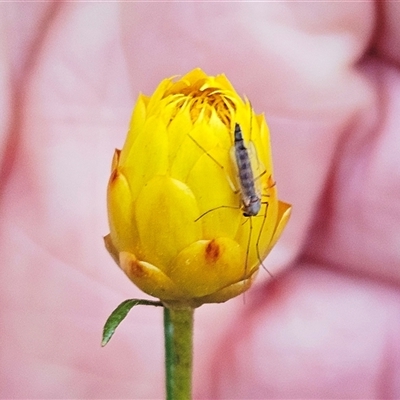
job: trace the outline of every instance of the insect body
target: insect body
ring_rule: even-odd
[[[242,199],[242,205],[243,215],[247,217],[256,216],[259,212],[261,208],[261,200],[255,189],[254,178],[249,155],[247,148],[245,146],[240,126],[237,122],[235,125],[234,140],[234,150],[236,163],[237,167]]]
[[[261,259],[258,246],[262,231],[266,218],[268,206],[268,202],[261,203],[261,197],[257,192],[255,186],[255,180],[248,150],[245,146],[240,126],[237,122],[235,125],[234,138],[234,158],[237,166],[240,189],[241,195],[243,216],[248,217],[250,225],[248,243],[246,253],[246,269],[247,271],[247,266],[250,242],[252,237],[252,222],[251,217],[257,216],[260,211],[262,203],[266,205],[264,217],[256,243],[256,250],[259,261],[263,268],[272,276],[272,275],[264,266]],[[261,176],[255,178],[259,179]]]
[[[259,244],[266,219],[268,207],[268,201],[261,202],[261,195],[256,189],[256,181],[266,173],[265,169],[259,176],[254,176],[249,150],[245,145],[241,129],[239,124],[235,122],[234,139],[234,143],[231,149],[231,158],[237,172],[237,183],[240,189],[234,191],[241,194],[241,205],[237,206],[220,205],[205,212],[198,217],[195,222],[199,220],[209,213],[222,208],[241,209],[244,217],[248,217],[249,225],[249,234],[247,244],[245,266],[245,275],[247,272],[247,268],[253,229],[252,217],[259,216],[263,218],[257,238],[255,242],[255,246],[258,259],[261,265],[271,277],[272,275],[263,265],[259,250]],[[192,138],[195,144],[200,148],[223,169],[225,168],[212,157],[206,151],[197,141]],[[265,207],[264,215],[259,215],[263,203]],[[232,187],[234,186],[229,178],[227,173],[227,178]]]

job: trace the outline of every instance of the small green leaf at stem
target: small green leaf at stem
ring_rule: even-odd
[[[119,324],[124,320],[127,315],[132,308],[137,305],[163,306],[162,302],[156,301],[152,301],[140,299],[128,299],[121,303],[111,314],[108,318],[104,326],[103,331],[101,346],[104,347],[110,340]]]

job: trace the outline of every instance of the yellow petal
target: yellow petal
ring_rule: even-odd
[[[166,92],[173,84],[171,78],[167,78],[162,81],[156,89],[152,96],[150,98],[147,105],[147,113],[148,117],[153,115],[155,112],[155,110],[159,110],[160,103],[161,101],[165,96]]]
[[[259,129],[259,142],[257,142],[257,139],[255,140],[258,151],[258,155],[264,166],[268,174],[269,175],[273,175],[272,154],[271,149],[269,129],[265,121],[264,115],[256,116],[256,121],[253,121]],[[253,129],[257,129],[255,126]]]
[[[226,301],[243,293],[250,288],[257,274],[258,270],[256,270],[250,277],[236,283],[230,285],[216,292],[206,296],[196,299],[197,306],[207,303],[221,303]]]
[[[113,244],[111,238],[110,234],[109,234],[104,237],[103,238],[105,246],[107,250],[115,262],[119,265],[119,254],[117,250]]]
[[[238,195],[234,193],[233,188],[230,187],[229,178],[226,171],[220,167],[217,163],[206,154],[203,154],[195,165],[191,170],[187,180],[188,185],[190,186],[197,199],[199,199],[200,211],[196,218],[196,223],[202,226],[203,234],[203,238],[208,239],[224,236],[231,237],[235,237],[239,227],[242,213],[240,209],[240,199]],[[220,150],[220,158],[223,156]],[[216,151],[212,153],[216,156]]]
[[[110,234],[111,240],[118,252],[125,251],[138,252],[139,244],[139,238],[138,233],[134,224],[133,203],[130,188],[126,178],[117,167],[113,172],[109,181],[107,193],[108,215],[110,227]]]
[[[209,150],[218,146],[218,142],[221,135],[217,136],[214,134],[208,134],[211,130],[207,123],[198,119],[198,122],[192,126],[190,132],[186,132],[186,135],[181,142],[179,147],[179,151],[174,151],[174,157],[171,161],[171,166],[170,170],[173,177],[186,183],[189,174],[192,168],[199,158],[206,154]],[[169,134],[173,135],[173,131],[169,130]],[[186,125],[182,128],[185,129]]]
[[[125,273],[141,290],[150,295],[165,300],[184,299],[186,296],[172,281],[169,277],[164,274],[165,273],[150,263],[138,261],[134,254],[127,252],[121,252],[119,258],[121,268]]]
[[[204,73],[201,68],[196,68],[194,69],[183,76],[182,76],[181,80],[189,82],[189,84],[192,84],[198,81],[198,80],[207,79],[210,77],[208,75]]]
[[[118,167],[120,158],[121,150],[115,149],[112,160],[111,171],[111,173]]]
[[[129,126],[129,130],[121,154],[121,164],[126,163],[127,158],[131,153],[132,146],[136,139],[142,132],[144,128],[145,124],[146,116],[146,111],[145,96],[140,94],[134,109]]]
[[[178,113],[168,126],[169,154],[169,159],[170,169],[172,176],[179,180],[182,175],[187,175],[187,171],[186,174],[179,173],[174,176],[172,170],[176,168],[175,160],[178,154],[178,153],[185,152],[182,148],[184,141],[189,139],[187,135],[192,129],[192,122],[189,110],[186,106]],[[178,166],[177,170],[182,170],[183,168],[187,168],[187,163],[183,163]],[[192,148],[193,143],[188,143]]]
[[[231,92],[235,94],[236,94],[235,90],[232,85],[231,83],[225,75],[226,74],[220,74],[215,77],[215,80],[217,87],[221,87],[223,89]]]
[[[121,163],[121,169],[124,173],[130,185],[133,201],[135,201],[141,188],[154,176],[160,174],[166,174],[168,167],[168,139],[166,127],[161,118],[152,116],[147,120],[143,130],[139,134],[133,144],[124,164]],[[151,163],[148,158],[151,154]]]
[[[135,215],[144,257],[143,259],[157,266],[165,272],[167,267],[172,259],[185,247],[201,238],[201,229],[200,225],[194,222],[199,214],[199,211],[196,200],[193,194],[187,186],[181,182],[167,176],[156,176],[145,185],[138,198],[135,211]]]
[[[232,129],[224,124],[219,117],[216,111],[212,110],[210,117],[208,121],[201,121],[201,127],[203,134],[197,140],[202,141],[199,143],[204,143],[206,137],[213,137],[214,145],[215,145],[229,153],[230,148],[233,146],[234,142],[233,131],[233,127]]]
[[[272,238],[269,246],[271,250],[281,235],[283,230],[287,223],[290,217],[291,213],[292,206],[290,204],[280,201],[279,202],[278,209],[277,224]]]
[[[244,278],[244,262],[243,252],[240,246],[234,240],[227,238],[219,238],[210,241],[202,240],[194,243],[182,250],[172,264],[173,266],[168,275],[178,287],[184,288],[193,297],[202,297],[215,292],[231,284],[239,281]]]

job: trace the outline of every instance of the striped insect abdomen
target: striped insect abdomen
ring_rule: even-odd
[[[255,190],[254,177],[248,151],[245,146],[240,126],[237,122],[235,125],[234,139],[235,157],[238,170],[239,182],[241,189],[243,215],[248,216],[253,216],[257,215],[261,207],[261,200]]]

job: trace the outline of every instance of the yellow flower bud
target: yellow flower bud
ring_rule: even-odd
[[[242,293],[250,287],[262,260],[269,252],[280,235],[289,217],[291,205],[278,201],[277,190],[272,177],[272,163],[268,128],[262,115],[255,115],[250,103],[240,98],[224,75],[209,77],[201,69],[196,69],[176,81],[172,78],[163,80],[150,98],[140,94],[134,110],[125,144],[121,151],[116,150],[112,164],[112,171],[108,186],[108,212],[110,232],[105,239],[107,249],[127,276],[144,292],[167,303],[179,303],[195,306],[211,302],[222,302]],[[234,153],[234,133],[236,122],[240,126],[251,163],[255,187],[262,207],[256,216],[249,217],[243,216],[244,204]]]

